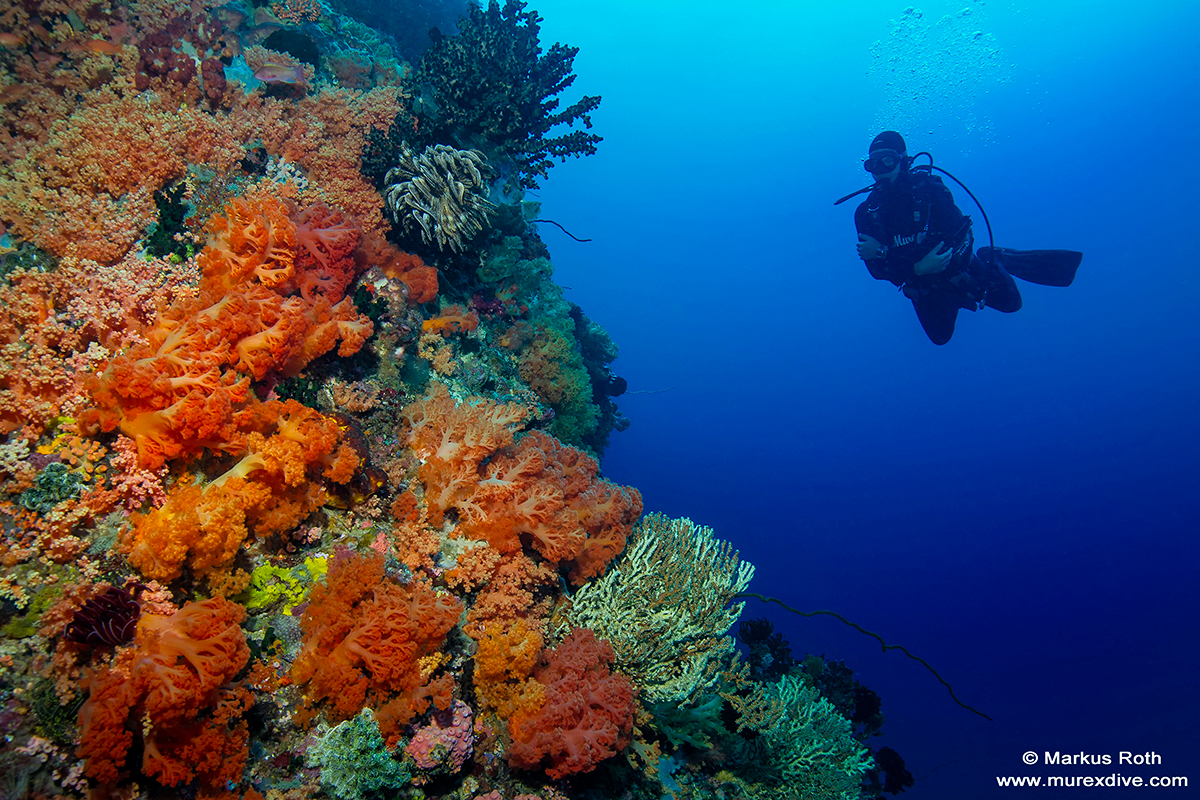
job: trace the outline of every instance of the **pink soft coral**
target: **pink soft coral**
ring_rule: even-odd
[[[533,676],[546,688],[545,705],[535,714],[516,714],[508,723],[512,741],[507,755],[510,765],[525,769],[544,767],[550,778],[560,779],[568,775],[591,771],[600,762],[616,754],[629,743],[633,724],[634,692],[630,678],[608,670],[615,654],[607,641],[598,640],[592,631],[580,628],[574,630],[556,649],[545,652]]]

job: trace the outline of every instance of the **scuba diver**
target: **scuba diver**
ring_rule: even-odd
[[[948,175],[974,199],[968,188],[946,171],[933,165],[930,153],[909,157],[901,134],[887,130],[874,138],[864,165],[876,182],[835,202],[835,206],[869,190],[870,196],[856,208],[857,251],[874,279],[891,281],[911,300],[919,320],[929,339],[940,346],[952,338],[959,309],[978,310],[988,306],[1004,313],[1014,313],[1022,307],[1022,298],[1013,277],[1044,285],[1067,286],[1073,281],[1083,253],[1063,250],[1021,251],[994,247],[994,242],[975,253],[971,218],[958,209],[949,190],[933,169]],[[928,156],[930,164],[913,166],[919,156]]]

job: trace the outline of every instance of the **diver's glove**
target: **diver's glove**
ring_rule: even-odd
[[[944,271],[954,254],[953,249],[946,246],[944,242],[939,242],[931,251],[914,264],[914,273],[919,276]]]

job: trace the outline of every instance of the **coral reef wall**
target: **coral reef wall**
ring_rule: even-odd
[[[601,138],[586,131],[599,97],[568,99],[575,48],[539,42],[539,17],[523,3],[403,2],[388,9],[354,0],[251,2],[32,0],[0,5],[0,665],[0,797],[71,796],[567,798],[615,786],[639,794],[795,797],[797,770],[819,770],[820,797],[855,797],[871,759],[852,726],[802,675],[751,673],[728,637],[754,569],[706,528],[644,512],[641,493],[604,477],[600,460],[611,435],[630,424],[617,407],[616,347],[602,328],[564,298],[525,191],[547,177],[554,158],[592,154]]]

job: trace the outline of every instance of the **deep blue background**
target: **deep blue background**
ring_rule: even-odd
[[[966,702],[996,717],[991,723],[959,708],[924,668],[829,619],[804,620],[754,602],[746,615],[771,617],[796,649],[844,659],[884,699],[885,737],[923,779],[906,797],[1002,798],[995,775],[1186,775],[1200,787],[1196,626],[1200,516],[1197,407],[1200,286],[1195,183],[1200,170],[1199,4],[1188,2],[1007,4],[929,3],[906,30],[936,34],[942,14],[971,11],[948,27],[975,26],[999,58],[982,62],[979,42],[924,48],[896,36],[905,2],[751,3],[542,0],[543,40],[580,46],[569,103],[585,92],[605,97],[593,122],[605,139],[597,156],[557,166],[541,192],[544,215],[595,241],[578,245],[546,225],[559,282],[616,339],[631,392],[619,402],[635,425],[615,438],[603,465],[609,478],[641,488],[648,507],[712,526],[759,569],[752,588],[806,609],[832,608],[931,661]],[[869,182],[860,164],[872,135],[891,124],[903,125],[910,152],[926,149],[973,189],[989,212],[1000,246],[1080,249],[1087,255],[1075,286],[1063,290],[1022,284],[1026,307],[1016,315],[962,312],[954,341],[940,349],[927,341],[909,304],[888,284],[873,281],[854,254],[853,202],[834,208],[832,200]],[[1159,752],[1161,768],[1026,768],[1022,752]],[[923,74],[888,82],[879,70],[881,53]],[[1146,796],[1141,792],[1097,789],[1039,793],[1046,796]],[[976,216],[979,244],[986,243],[981,218],[957,188],[960,207]]]

